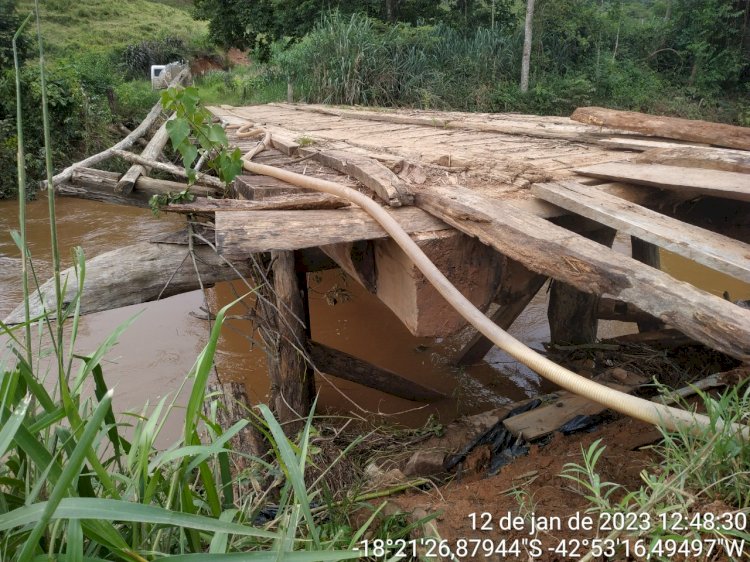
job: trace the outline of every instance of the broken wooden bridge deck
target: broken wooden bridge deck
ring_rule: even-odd
[[[641,261],[613,252],[606,232],[619,231],[633,237],[634,246],[666,249],[745,282],[750,282],[750,249],[746,217],[750,211],[750,152],[691,143],[579,123],[568,118],[394,110],[369,110],[307,105],[271,104],[258,106],[209,108],[227,127],[230,141],[248,153],[260,138],[237,138],[237,127],[253,125],[271,133],[273,150],[260,153],[253,161],[349,185],[380,200],[444,272],[479,308],[500,304],[494,320],[507,329],[548,276],[563,283],[571,291],[614,297],[703,343],[741,359],[750,359],[750,311],[675,279],[638,256]],[[215,217],[217,246],[233,260],[261,251],[321,248],[330,258],[387,304],[414,334],[438,336],[453,332],[463,324],[373,220],[355,207],[328,208],[312,205],[306,210],[285,206],[272,210],[260,210],[283,194],[294,199],[299,190],[272,178],[250,175],[238,179],[235,197],[246,200],[223,209],[186,205],[186,210],[206,210]],[[691,224],[675,210],[701,199],[720,207],[730,200],[735,219],[728,236],[722,223]]]

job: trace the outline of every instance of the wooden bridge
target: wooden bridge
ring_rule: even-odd
[[[552,341],[581,344],[595,340],[598,318],[637,320],[642,331],[667,327],[740,360],[750,360],[750,310],[674,278],[659,269],[659,247],[750,284],[750,129],[590,108],[579,109],[571,118],[273,104],[247,107],[210,107],[211,112],[226,126],[229,139],[245,153],[263,148],[252,161],[351,186],[380,202],[456,286],[479,308],[491,311],[493,322],[507,329],[548,279],[552,279],[549,313]],[[311,193],[269,176],[240,176],[225,199],[213,179],[205,179],[192,190],[199,196],[194,202],[170,205],[164,210],[186,214],[190,229],[150,243],[136,245],[90,260],[82,309],[86,313],[198,288],[197,270],[205,285],[251,273],[250,258],[271,251],[278,314],[305,320],[304,273],[338,266],[387,305],[415,335],[446,336],[465,325],[378,224],[365,213],[332,196]],[[291,328],[291,321],[276,322],[276,329],[292,331],[278,340],[275,387],[289,406],[300,393],[299,377],[289,375],[291,357],[305,347],[320,370],[358,380],[412,399],[431,399],[435,396],[369,364],[335,350],[310,343],[304,327]],[[144,148],[140,164],[124,176],[83,167],[72,169],[57,187],[60,193],[119,203],[145,205],[149,195],[184,189],[183,183],[147,178],[149,168],[171,169],[155,162],[167,139],[162,138]],[[455,359],[466,364],[480,359],[492,345],[478,334]],[[610,249],[617,231],[632,237],[632,257]],[[185,244],[198,256],[195,267],[184,267]],[[8,319],[18,321],[20,309]]]

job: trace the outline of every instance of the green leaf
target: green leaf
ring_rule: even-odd
[[[198,149],[193,145],[186,141],[181,144],[177,148],[183,158],[183,163],[185,168],[195,173],[192,169],[192,165],[195,161],[198,156]]]
[[[209,127],[207,134],[208,139],[212,142],[217,144],[226,145],[228,144],[228,140],[224,129],[219,123],[213,124]]]
[[[69,562],[84,562],[84,545],[82,528],[79,519],[70,519],[68,524],[66,553],[68,557]]]
[[[171,141],[174,147],[179,147],[183,142],[189,138],[191,131],[190,125],[187,119],[176,117],[167,121],[165,126]]]

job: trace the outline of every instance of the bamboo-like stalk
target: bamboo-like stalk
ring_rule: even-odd
[[[61,282],[61,263],[57,233],[55,202],[55,190],[51,188],[48,192],[48,203],[50,227],[51,247],[52,254],[56,303],[56,336],[53,344],[56,350],[58,373],[61,382],[65,376],[64,369],[63,344],[63,327],[64,321],[62,313],[63,301]],[[46,82],[44,51],[40,20],[39,1],[34,1],[38,44],[40,81],[42,101],[42,111],[46,174],[48,185],[52,185],[53,172]]]
[[[30,301],[28,271],[28,264],[29,256],[26,239],[26,204],[27,200],[23,128],[21,94],[20,67],[18,54],[17,41],[34,13],[29,13],[23,21],[14,35],[12,41],[15,75],[16,97],[17,153],[17,171],[19,206],[19,230],[22,259],[22,290],[24,302],[25,339],[26,357],[30,369],[33,369],[33,357],[31,341],[30,308]]]

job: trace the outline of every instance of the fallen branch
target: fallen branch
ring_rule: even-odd
[[[165,121],[156,132],[143,150],[140,156],[145,159],[156,161],[169,140],[169,135],[166,125],[168,121]],[[142,175],[148,175],[147,169],[141,164],[133,164],[129,170],[122,175],[115,188],[115,192],[127,195],[133,191],[137,179]],[[169,119],[175,118],[173,114]]]

